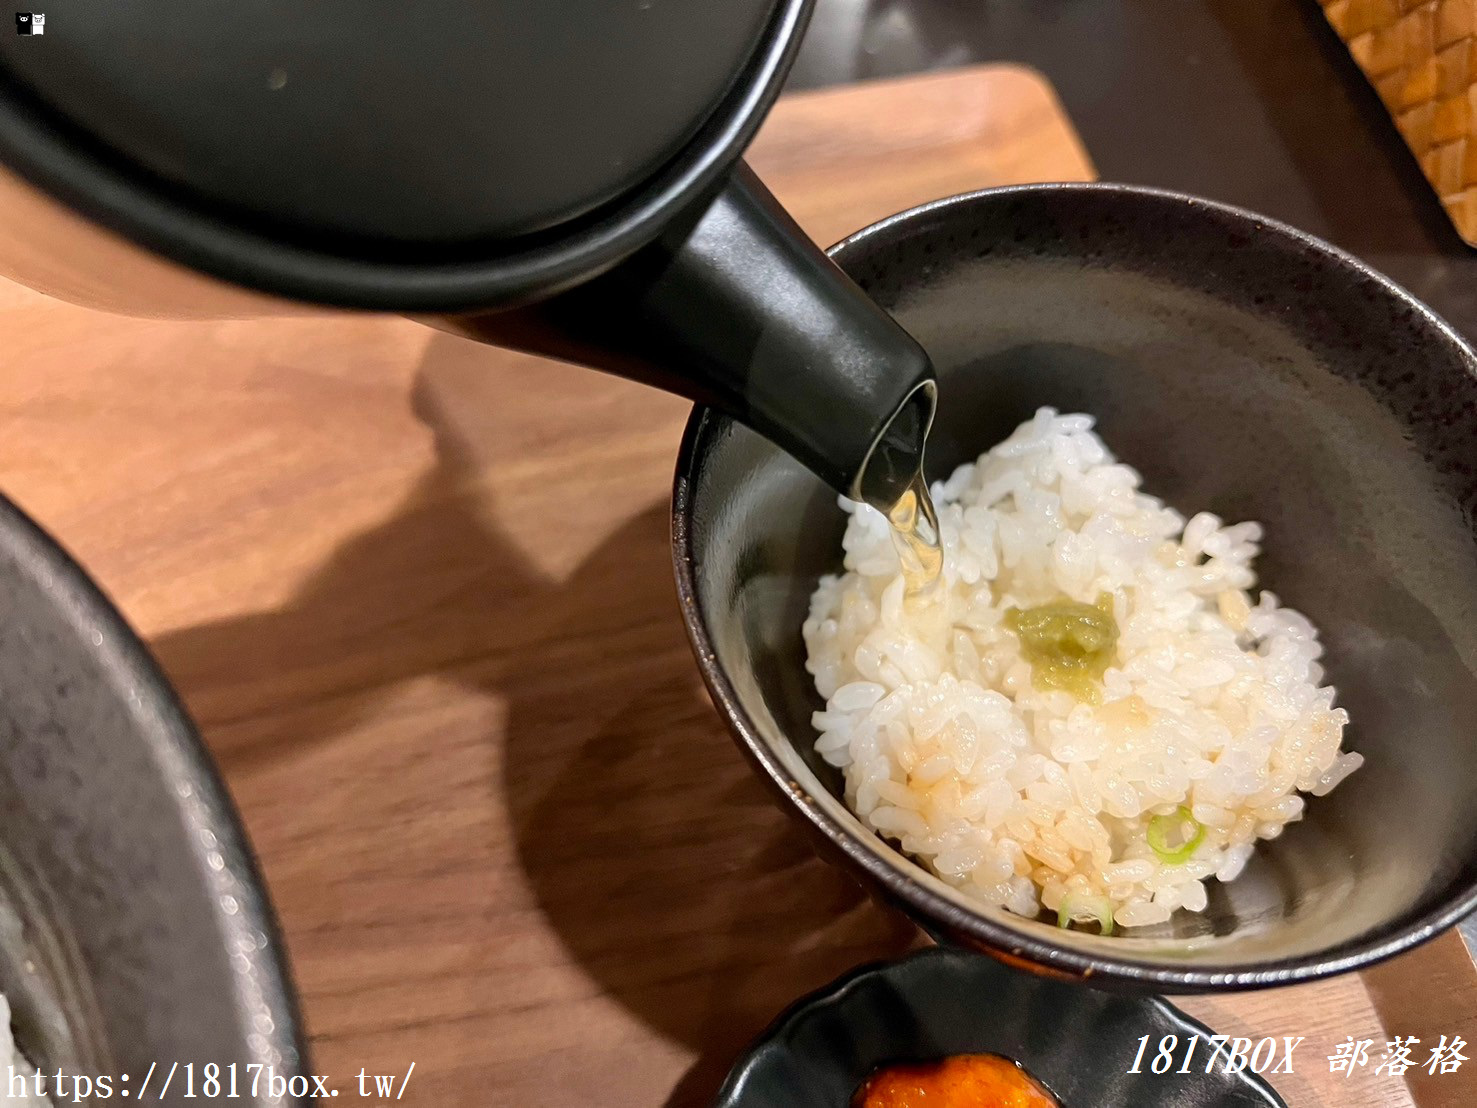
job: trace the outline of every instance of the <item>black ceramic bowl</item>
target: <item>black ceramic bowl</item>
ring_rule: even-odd
[[[832,856],[931,930],[1041,970],[1169,992],[1271,986],[1347,971],[1410,947],[1456,921],[1477,903],[1477,541],[1477,356],[1427,308],[1350,256],[1268,219],[1188,197],[1114,185],[1048,185],[996,190],[944,200],[883,221],[840,244],[832,255],[930,351],[941,377],[940,406],[927,461],[934,480],[978,455],[1042,405],[1095,414],[1108,447],[1144,474],[1146,488],[1186,513],[1205,510],[1266,525],[1259,581],[1314,620],[1326,646],[1327,672],[1351,718],[1344,742],[1367,762],[1279,839],[1262,845],[1241,879],[1212,889],[1209,910],[1124,936],[1096,936],[980,906],[934,878],[865,829],[841,802],[839,775],[813,754],[810,715],[820,705],[805,671],[800,628],[817,577],[838,567],[843,518],[830,491],[759,437],[708,410],[695,411],[679,458],[674,507],[675,563],[688,629],[713,698],[756,767]]]
[[[0,497],[0,988],[13,1007],[13,1027],[22,1050],[43,1072],[72,1074],[110,1077],[112,1097],[186,1106],[202,1102],[206,1064],[238,1065],[237,1106],[296,1104],[299,1098],[269,1096],[265,1079],[252,1096],[246,1066],[256,1062],[289,1079],[301,1072],[301,1043],[275,925],[232,807],[192,726],[160,672],[128,627],[69,557],[7,501]],[[189,1100],[185,1066],[194,1062],[194,1098]],[[160,1100],[169,1068],[175,1067],[166,1098]]]
[[[970,952],[933,948],[894,962],[864,967],[795,1004],[775,1021],[730,1072],[713,1108],[848,1108],[855,1091],[876,1068],[902,1063],[934,1061],[955,1054],[992,1053],[1017,1061],[1067,1106],[1111,1105],[1138,1108],[1286,1108],[1267,1079],[1222,1057],[1211,1065],[1211,1030],[1159,998],[1116,995],[1021,974]],[[1268,1055],[1260,1040],[1250,1049],[1263,1073],[1282,1066],[1279,1053]],[[1173,1064],[1152,1072],[1161,1042],[1167,1044],[1174,1035]]]

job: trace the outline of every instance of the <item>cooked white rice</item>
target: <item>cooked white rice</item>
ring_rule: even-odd
[[[1232,880],[1243,870],[1257,840],[1275,837],[1304,811],[1302,792],[1323,795],[1362,763],[1361,755],[1339,751],[1346,715],[1322,681],[1321,648],[1311,622],[1264,591],[1253,601],[1259,524],[1225,525],[1209,512],[1186,518],[1140,490],[1140,475],[1116,461],[1092,430],[1093,418],[1044,408],[997,447],[933,487],[946,556],[937,602],[907,602],[888,522],[878,511],[846,501],[845,572],[820,581],[804,629],[809,669],[827,708],[814,716],[820,756],[844,770],[847,802],[866,824],[969,895],[1027,916],[1066,906],[1075,918],[1088,903],[1126,927],[1161,923],[1177,909],[1200,911],[1207,905],[1206,879]],[[1067,599],[1090,604],[1110,592],[1120,636],[1096,706],[1063,691],[1037,690],[1016,635],[1004,626],[1006,611]],[[1162,862],[1146,839],[1153,816],[1173,816],[1183,804],[1206,833],[1187,861]]]

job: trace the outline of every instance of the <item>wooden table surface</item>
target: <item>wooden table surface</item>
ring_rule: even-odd
[[[199,722],[240,806],[284,927],[318,1071],[346,1086],[357,1072],[414,1072],[404,1104],[474,1106],[703,1105],[743,1044],[789,1001],[859,963],[908,950],[917,935],[809,854],[744,765],[703,695],[678,621],[668,556],[666,499],[685,403],[629,383],[472,344],[395,318],[326,314],[271,321],[172,323],[83,311],[0,281],[0,486],[71,548],[149,641]],[[939,195],[1000,183],[1091,178],[1092,167],[1047,85],[1030,71],[999,66],[791,97],[778,106],[753,153],[753,164],[817,239],[828,242],[884,214]],[[1345,1035],[1462,1033],[1476,1044],[1472,965],[1454,934],[1373,973],[1288,990],[1184,1003],[1227,1035],[1305,1035],[1294,1076],[1276,1079],[1293,1105],[1437,1104],[1477,1104],[1467,1074],[1410,1083],[1368,1073],[1333,1078],[1325,1058]]]

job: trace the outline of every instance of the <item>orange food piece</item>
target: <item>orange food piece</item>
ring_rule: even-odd
[[[991,1054],[956,1055],[934,1063],[897,1065],[880,1070],[870,1076],[856,1092],[852,1108],[1061,1108],[1059,1102],[1041,1085],[1010,1059]]]

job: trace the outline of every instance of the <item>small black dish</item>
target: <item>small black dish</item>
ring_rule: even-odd
[[[900,1062],[928,1061],[960,1053],[994,1053],[1017,1061],[1067,1107],[1121,1105],[1143,1108],[1287,1108],[1266,1078],[1245,1071],[1225,1073],[1224,1053],[1206,1073],[1211,1031],[1162,999],[1096,990],[1012,970],[987,957],[957,949],[933,948],[893,962],[863,967],[798,1002],[776,1020],[729,1074],[714,1108],[848,1108],[856,1088],[877,1067]],[[1178,1036],[1173,1065],[1163,1074],[1148,1072],[1162,1036]],[[1186,1073],[1181,1073],[1188,1039],[1200,1037]],[[1131,1073],[1143,1036],[1149,1036],[1137,1074]]]

